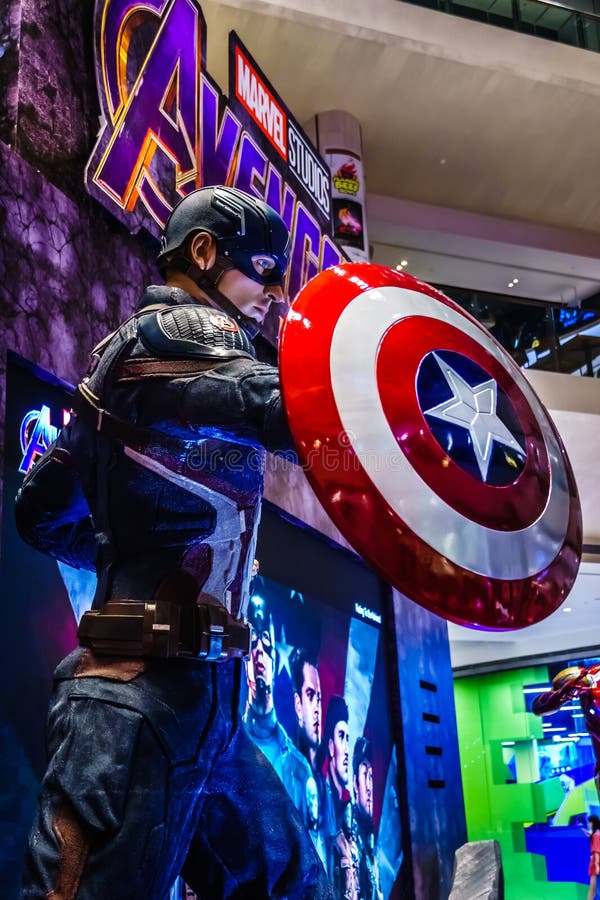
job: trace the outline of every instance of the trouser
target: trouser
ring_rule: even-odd
[[[222,898],[327,898],[332,896],[312,844],[296,810],[271,766],[245,733],[238,714],[241,662],[203,663],[174,660],[117,660],[77,650],[57,667],[49,717],[48,736],[49,762],[31,835],[25,873],[24,897],[48,900],[162,900],[180,872],[202,900]]]

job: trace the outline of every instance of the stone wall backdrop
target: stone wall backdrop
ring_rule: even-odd
[[[84,169],[98,132],[99,112],[93,62],[93,0],[5,0],[0,11],[0,310],[0,472],[3,468],[6,354],[7,348],[74,384],[86,368],[88,354],[97,341],[133,310],[143,285],[154,279],[153,249],[119,223],[84,191]]]

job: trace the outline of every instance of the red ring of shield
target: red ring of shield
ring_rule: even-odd
[[[550,467],[543,437],[534,413],[515,381],[498,361],[477,342],[447,323],[430,317],[410,316],[393,325],[382,338],[377,358],[377,382],[384,412],[399,445],[413,467],[438,496],[461,514],[487,527],[505,531],[526,528],[538,519],[546,505],[550,488]],[[432,349],[453,351],[469,357],[493,378],[508,397],[526,438],[526,460],[524,469],[513,483],[505,486],[488,485],[470,475],[452,460],[436,440],[420,408],[416,392],[417,371],[422,360]],[[400,378],[404,379],[405,389],[400,393],[398,385]]]
[[[546,426],[553,431],[561,449],[570,494],[566,536],[560,551],[545,569],[529,578],[508,580],[479,575],[456,564],[433,549],[398,517],[370,480],[344,436],[331,385],[329,354],[333,332],[342,310],[360,293],[378,287],[395,286],[423,293],[461,313],[470,322],[476,321],[441,293],[410,276],[369,264],[354,263],[336,266],[318,275],[300,292],[285,323],[281,339],[281,376],[285,404],[298,452],[309,481],[337,527],[364,558],[392,585],[431,611],[460,624],[496,630],[520,628],[542,620],[562,604],[576,576],[581,550],[581,515],[574,478],[559,437],[550,419]]]

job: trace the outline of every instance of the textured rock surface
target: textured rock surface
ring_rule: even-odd
[[[144,285],[156,277],[150,258],[138,238],[133,237],[90,198],[84,195],[79,203],[73,202],[6,145],[0,143],[0,256],[0,467],[3,463],[6,347],[67,381],[76,382],[86,368],[89,353],[95,343],[133,310]]]
[[[86,193],[84,186],[84,169],[99,128],[99,110],[93,62],[93,0],[4,0],[0,6],[0,264],[0,467],[4,458],[5,375],[7,347],[70,382],[76,381],[86,367],[88,354],[94,343],[132,310],[143,285],[155,278],[150,252]]]
[[[0,6],[0,139],[8,143],[14,143],[16,133],[19,51],[21,16],[21,0],[4,0]]]
[[[83,194],[83,171],[98,130],[99,105],[97,97],[93,57],[93,0],[22,0],[18,95],[18,118],[16,144],[18,152],[70,196],[77,198]]]
[[[503,900],[504,896],[500,844],[494,840],[467,843],[456,851],[454,878],[449,900]]]

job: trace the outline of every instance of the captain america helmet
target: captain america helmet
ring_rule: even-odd
[[[231,266],[258,283],[265,285],[282,285],[289,261],[291,244],[289,232],[283,220],[274,209],[264,202],[238,189],[222,186],[199,188],[185,196],[174,208],[166,224],[161,242],[161,247],[156,262],[162,275],[177,256],[177,250],[181,256],[186,239],[196,232],[205,230],[216,239],[218,257],[227,260]]]

